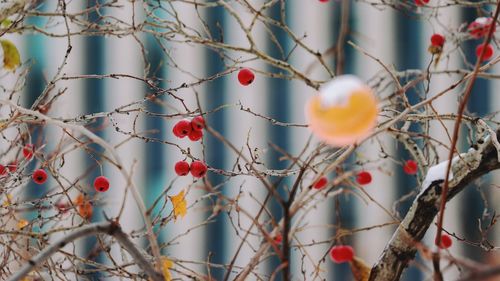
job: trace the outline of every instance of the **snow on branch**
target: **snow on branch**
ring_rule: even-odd
[[[444,161],[430,168],[422,185],[421,192],[415,199],[410,209],[386,246],[378,261],[371,270],[370,281],[376,281],[380,280],[389,281],[399,280],[402,273],[409,263],[415,256],[417,250],[415,246],[424,236],[438,212],[445,173],[447,161]],[[496,134],[486,134],[477,140],[475,144],[470,148],[468,152],[461,154],[453,159],[451,169],[453,175],[450,179],[449,192],[447,196],[447,200],[451,199],[460,192],[470,183],[485,174],[493,170],[500,168],[500,163],[498,160],[495,143],[490,136],[494,136],[496,139]]]

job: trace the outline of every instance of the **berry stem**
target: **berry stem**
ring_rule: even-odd
[[[468,84],[463,98],[459,105],[456,121],[454,127],[452,140],[448,157],[448,162],[441,196],[435,241],[436,246],[441,244],[441,238],[444,214],[448,190],[449,190],[449,178],[452,162],[455,152],[464,111],[472,91],[473,86],[478,74],[479,69],[486,51],[486,48],[482,48],[481,54],[477,60],[471,77]],[[440,261],[439,255],[435,255],[433,259],[433,263],[436,280],[441,281],[444,279],[440,270],[439,259]],[[491,24],[488,34],[483,43],[484,47],[491,41],[495,25]],[[493,19],[494,24],[497,21],[500,13],[500,0],[497,4]],[[439,247],[437,251],[439,252]]]

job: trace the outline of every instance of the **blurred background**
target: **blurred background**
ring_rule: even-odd
[[[236,74],[218,53],[200,45],[162,40],[145,33],[119,36],[71,36],[73,49],[63,72],[65,76],[78,78],[58,81],[57,88],[67,90],[51,108],[49,116],[67,118],[85,114],[106,112],[141,99],[153,93],[143,82],[124,77],[97,79],[86,75],[119,73],[149,78],[163,88],[172,88],[223,72],[223,76],[206,83],[175,91],[190,108],[196,108],[198,95],[204,111],[225,107],[207,115],[207,123],[239,148],[245,146],[247,139],[270,169],[284,169],[289,162],[279,160],[282,155],[269,147],[270,142],[294,155],[299,154],[311,134],[306,128],[279,126],[240,110],[241,106],[281,122],[305,124],[303,103],[316,92],[302,81],[279,79],[260,74],[280,71],[263,62],[228,50],[227,54],[240,59],[233,67],[248,67],[256,71],[254,84],[243,88],[238,82]],[[97,118],[89,127],[104,128],[97,133],[114,146],[129,137],[115,130],[114,123],[123,131],[136,131],[161,141],[148,143],[136,138],[117,147],[128,168],[133,170],[134,180],[149,207],[167,187],[170,196],[188,187],[188,215],[157,230],[160,243],[166,243],[162,253],[175,259],[193,261],[184,265],[194,270],[207,273],[207,255],[212,263],[229,264],[241,240],[231,221],[230,210],[226,210],[211,218],[211,224],[202,223],[214,212],[203,198],[205,193],[191,177],[177,178],[173,168],[175,162],[184,159],[179,149],[162,141],[176,143],[206,161],[211,168],[231,170],[238,156],[217,139],[206,134],[202,144],[176,139],[170,131],[179,118],[148,115],[117,115],[107,118]],[[348,14],[349,31],[345,39],[353,42],[397,71],[424,71],[432,61],[428,50],[430,35],[439,31],[452,40],[461,37],[453,33],[461,26],[488,12],[490,7],[461,8],[453,1],[431,1],[433,5],[443,5],[440,9],[414,7],[408,0],[408,10],[397,11],[389,6],[375,5],[379,1],[344,1],[292,0],[286,2],[286,21],[293,32],[312,48],[323,53],[337,43],[343,11]],[[366,142],[346,165],[359,166],[372,172],[374,180],[365,190],[387,209],[397,211],[403,218],[414,197],[395,203],[400,198],[418,190],[416,178],[402,173],[402,162],[410,157],[393,136],[381,135],[376,142]],[[488,238],[493,245],[500,243],[498,227],[494,228],[483,238],[481,232],[495,215],[499,200],[498,173],[487,175],[463,192],[447,206],[445,229],[467,240],[482,243]],[[309,227],[297,234],[302,243],[329,240],[338,227],[349,228],[368,227],[390,222],[391,218],[372,202],[367,203],[355,196],[347,194],[315,206],[303,219]],[[56,38],[36,33],[4,34],[19,47],[25,68],[29,70],[20,103],[28,108],[45,88],[60,66],[67,48],[67,37]],[[296,248],[292,248],[294,280],[301,280],[303,270],[308,280],[352,280],[348,264],[333,264],[327,256],[331,243],[317,243],[306,256]],[[93,221],[99,221],[118,212],[122,198],[126,195],[127,207],[121,221],[126,231],[141,229],[143,224],[132,197],[124,194],[125,179],[105,163],[101,170],[112,182],[110,192],[96,195]],[[243,194],[240,204],[256,213],[267,191],[255,178],[242,176],[230,178],[209,171],[208,181],[225,195],[233,197]],[[288,62],[303,72],[315,58],[296,46],[283,30],[273,30],[274,38],[259,25],[254,35],[260,47],[273,57],[283,56],[276,40],[289,55]],[[392,225],[356,233],[345,240],[370,265],[376,261],[396,227]],[[483,117],[498,111],[500,100],[495,90],[500,86],[495,79],[478,79],[468,106],[469,114]],[[245,35],[226,9],[203,9],[206,25],[230,44],[246,44]],[[346,43],[344,73],[356,74],[372,86],[378,82],[372,78],[383,70],[382,66]],[[89,19],[101,25],[100,14],[127,22],[145,18],[143,2],[119,0],[114,8],[105,8],[89,13]],[[460,45],[460,52],[445,53],[436,69],[471,69],[467,59],[473,58],[476,41],[470,40]],[[456,241],[449,253],[484,263],[500,263],[499,253]],[[83,151],[77,150],[67,156],[63,172],[69,178],[77,178],[85,168],[94,165],[96,160]],[[144,110],[161,114],[183,113],[183,105],[169,96],[161,96],[160,101],[142,103]],[[418,257],[405,273],[403,280],[430,280],[432,265]],[[60,18],[30,16],[26,22],[55,34],[64,34],[66,30]],[[49,126],[35,129],[32,138],[49,149],[56,147],[60,130]],[[458,97],[463,89],[457,89],[435,101],[434,108],[439,113],[456,113]],[[458,73],[431,76],[429,96],[439,92],[461,77]],[[197,11],[189,4],[173,1],[179,15],[186,22],[199,26]],[[262,240],[252,236],[236,260],[237,267],[246,265]],[[445,143],[450,143],[445,130],[439,122],[430,122],[430,136]],[[77,11],[109,1],[69,1],[67,11]],[[87,256],[96,243],[95,237],[77,242],[75,252]],[[270,274],[279,263],[272,255],[259,265],[259,272]],[[51,187],[50,183],[43,189],[32,187],[20,192],[27,199],[40,197]],[[94,167],[87,178],[79,183],[83,189],[93,194],[90,180],[102,172]],[[411,103],[420,102],[423,85],[406,93]],[[54,11],[58,1],[39,1],[38,9],[43,12]],[[328,73],[317,66],[310,76],[320,80],[329,80]],[[276,202],[269,202],[269,210],[277,221],[282,217]],[[216,266],[209,269],[215,280],[222,280],[225,272]],[[437,152],[436,163],[445,159],[449,151],[441,147]],[[448,281],[458,276],[458,268],[453,267],[445,273]],[[280,18],[279,4],[268,10],[271,18]],[[2,76],[1,84],[15,83],[15,74]],[[431,246],[436,228],[431,228],[424,240]],[[253,16],[245,10],[236,10],[247,23]],[[96,271],[88,277],[93,280],[109,279]],[[317,262],[325,269],[316,277],[312,273]],[[110,263],[105,255],[96,255],[95,261]],[[382,161],[380,144],[391,157]],[[283,188],[293,182],[293,175],[281,182]],[[171,16],[156,9],[155,16],[167,18]],[[464,151],[468,145],[464,132],[461,145]],[[241,226],[249,225],[252,220],[242,217]],[[147,247],[146,239],[138,237],[137,241]],[[26,219],[33,219],[37,212],[26,214]],[[424,129],[415,125],[411,130],[418,132]],[[329,56],[327,63],[334,66],[334,59]],[[113,250],[117,257],[121,255],[119,248]],[[445,123],[450,133],[453,123]]]

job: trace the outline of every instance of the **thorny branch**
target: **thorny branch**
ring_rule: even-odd
[[[156,281],[164,281],[163,277],[160,273],[156,272],[149,259],[148,260],[122,230],[119,224],[115,222],[102,222],[100,223],[95,223],[83,226],[66,235],[45,248],[35,256],[29,259],[28,263],[27,263],[13,275],[6,280],[11,281],[18,281],[22,279],[35,268],[40,266],[55,253],[63,248],[68,244],[73,242],[78,239],[87,236],[102,234],[108,235],[114,237],[122,247],[128,251],[137,263],[149,277]]]
[[[463,154],[449,166],[454,176],[452,181],[436,182],[419,194],[372,270],[370,280],[397,280],[417,251],[426,247],[420,241],[436,215],[441,198],[451,199],[469,183],[499,167],[500,145],[490,126],[499,128],[498,111],[480,119],[464,111],[467,98],[462,99],[458,114],[437,113],[433,102],[451,96],[454,90],[466,84],[466,97],[471,94],[472,82],[477,78],[500,79],[492,70],[500,60],[498,56],[486,63],[473,66],[466,58],[460,44],[470,38],[463,26],[447,26],[436,19],[440,11],[457,7],[472,8],[485,16],[490,5],[498,5],[497,1],[470,1],[454,0],[431,2],[424,8],[415,6],[414,1],[330,1],[340,9],[340,21],[321,32],[338,35],[328,41],[330,47],[322,49],[308,41],[311,31],[297,33],[291,22],[290,6],[301,8],[301,1],[269,0],[202,1],[180,0],[148,1],[100,1],[84,7],[65,0],[51,2],[30,0],[0,1],[0,37],[7,38],[12,34],[41,36],[50,43],[63,38],[66,46],[53,70],[32,104],[22,105],[23,91],[33,64],[30,60],[14,73],[0,75],[1,106],[0,137],[6,144],[0,152],[3,169],[0,174],[0,249],[0,274],[19,280],[28,274],[52,274],[65,281],[70,273],[85,275],[99,271],[122,278],[138,279],[145,276],[133,272],[135,263],[154,280],[159,280],[161,254],[186,241],[191,233],[202,231],[222,216],[228,217],[237,242],[236,251],[228,263],[213,263],[211,253],[202,253],[199,259],[172,259],[176,265],[170,270],[182,278],[211,280],[213,269],[224,270],[224,280],[273,279],[281,275],[284,280],[294,280],[292,269],[300,262],[302,279],[322,277],[327,266],[324,256],[318,257],[312,254],[312,248],[325,245],[325,252],[342,238],[397,223],[401,216],[371,196],[370,189],[361,188],[352,180],[360,170],[376,168],[383,174],[393,176],[397,171],[387,170],[386,162],[401,164],[400,156],[390,151],[380,139],[387,136],[394,143],[401,144],[418,163],[421,183],[428,166],[438,161],[438,149],[446,149],[451,155],[458,139],[458,128],[454,131],[451,147],[428,132],[429,125],[437,121],[449,136],[443,121],[455,121],[483,134],[471,141],[473,149]],[[241,101],[205,108],[204,86],[236,74],[241,67],[249,67],[262,79],[292,80],[306,86],[312,94],[328,79],[343,73],[352,60],[348,55],[352,50],[360,60],[375,62],[380,69],[367,80],[379,97],[381,112],[380,121],[375,131],[363,143],[336,149],[314,141],[305,123],[278,119]],[[165,229],[175,229],[171,223],[176,216],[168,209],[169,199],[178,183],[176,178],[168,183],[148,206],[135,183],[138,160],[127,166],[118,151],[126,144],[137,141],[145,145],[152,143],[168,147],[186,159],[204,161],[208,143],[205,139],[199,143],[202,153],[161,135],[162,128],[142,129],[141,124],[160,119],[163,125],[199,115],[207,119],[206,135],[226,148],[232,162],[222,167],[209,166],[209,173],[221,175],[222,181],[214,181],[209,177],[187,183],[186,192],[198,196],[186,208],[191,212],[198,211],[208,215],[165,242],[157,239]],[[359,4],[378,10],[391,10],[406,16],[439,24],[450,33],[439,68],[413,69],[399,69],[378,57],[364,41],[365,34],[350,23]],[[110,203],[86,189],[90,174],[104,165],[118,171],[126,184],[119,202],[119,215],[111,220],[123,221],[127,195],[130,191],[145,223],[126,235],[117,224],[111,222],[82,225],[90,221],[79,213],[81,206],[73,195],[80,194],[95,207],[105,207]],[[142,59],[140,72],[76,73],[67,69],[74,57],[76,42],[89,37],[104,37],[114,40],[128,38],[137,44],[137,52],[131,55]],[[136,83],[144,88],[144,95],[102,111],[77,113],[63,116],[52,111],[64,98],[75,94],[69,84],[99,81]],[[349,229],[330,224],[310,225],[307,219],[320,204],[332,204],[340,198],[352,196],[375,206],[389,218],[389,222]],[[251,124],[241,124],[248,132],[244,141],[234,140],[216,129],[210,117],[226,111],[251,119]],[[304,136],[290,152],[266,137],[261,146],[261,135],[253,125],[258,123],[298,132]],[[23,187],[31,181],[31,161],[48,170],[54,184],[37,198],[23,198]],[[186,63],[178,51],[195,52],[210,49],[223,66],[215,73],[205,73]],[[113,235],[113,239],[100,239],[87,256],[63,250],[63,246],[80,237],[99,234]],[[70,154],[82,152],[93,162],[75,177],[62,173]],[[301,236],[315,227],[334,233],[327,239],[305,241]],[[453,81],[428,97],[431,80],[441,77],[453,77]],[[484,278],[498,273],[498,268],[474,270],[474,266],[465,278]],[[51,244],[35,230],[50,227],[46,234],[62,234],[67,236]],[[282,169],[272,168],[266,159],[271,151],[287,164]],[[37,146],[32,160],[17,157],[28,142]],[[270,259],[279,260],[279,265],[268,273],[257,269]],[[311,185],[323,176],[330,176],[328,184],[323,190],[314,190]],[[109,128],[122,139],[110,142],[98,133]],[[109,250],[116,241],[129,253],[114,257]],[[46,127],[54,128],[63,134],[58,138],[36,133]],[[362,154],[363,147],[369,147],[380,156],[377,160]],[[448,66],[452,57],[464,58],[464,66],[454,67]],[[130,239],[148,238],[149,244],[143,250]],[[36,212],[38,216],[28,222],[22,219],[24,212]],[[246,248],[253,254],[243,265],[239,263]],[[100,264],[94,258],[103,252],[110,263]],[[238,41],[227,35],[235,30],[243,35]],[[498,43],[491,29],[486,41]],[[409,92],[416,92],[417,102],[410,103]],[[410,128],[417,123],[425,130],[415,132]],[[171,81],[162,74],[163,69],[176,78]],[[413,197],[408,195],[397,199],[396,204]],[[238,191],[228,196],[225,186]],[[290,251],[296,251],[300,259],[293,259]],[[154,48],[161,54],[156,57],[150,56]],[[298,95],[297,91],[290,91],[291,100]],[[27,264],[26,256],[34,256]],[[23,268],[13,274],[19,264]],[[122,11],[131,11],[125,18]]]

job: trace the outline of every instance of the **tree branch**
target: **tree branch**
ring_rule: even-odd
[[[19,281],[50,257],[69,243],[86,236],[101,234],[106,234],[114,237],[130,254],[134,260],[149,277],[155,281],[163,281],[162,275],[156,272],[150,261],[145,258],[139,250],[122,230],[119,224],[115,222],[101,222],[87,225],[80,228],[63,237],[44,249],[28,261],[20,270],[10,277],[7,281]]]
[[[399,280],[403,271],[411,260],[415,258],[416,250],[415,244],[421,241],[438,212],[441,196],[443,180],[433,182],[417,196],[404,219],[386,246],[381,256],[378,261],[371,270],[370,281],[376,281],[380,280],[389,281]],[[500,168],[500,163],[497,157],[497,152],[490,134],[486,134],[485,137],[480,138],[467,153],[461,154],[457,161],[452,161],[453,163],[451,168],[454,176],[449,185],[449,191],[446,197],[448,201],[460,192],[470,183],[485,174],[493,170]]]

